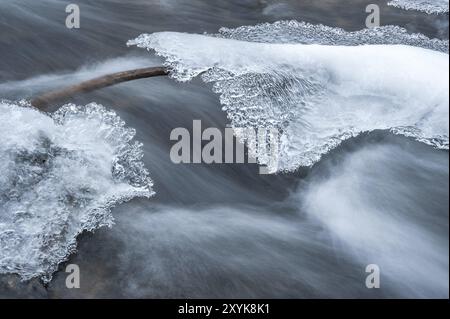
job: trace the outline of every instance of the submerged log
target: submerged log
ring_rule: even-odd
[[[164,67],[151,67],[126,71],[110,74],[89,80],[76,85],[71,86],[44,94],[32,99],[31,104],[38,109],[45,111],[49,106],[58,102],[62,102],[80,93],[85,93],[124,82],[145,78],[168,75],[168,70]]]

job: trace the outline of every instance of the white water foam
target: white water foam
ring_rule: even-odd
[[[126,127],[124,122],[113,112],[93,103],[85,106],[65,105],[52,115],[47,115],[36,110],[24,102],[16,103],[0,100],[0,169],[2,173],[0,177],[0,274],[16,273],[24,280],[39,277],[46,283],[50,280],[59,263],[63,262],[76,248],[76,237],[84,231],[90,231],[113,224],[113,217],[110,211],[117,204],[135,197],[149,197],[153,195],[151,179],[141,160],[143,155],[140,142],[132,142],[136,131]]]
[[[261,127],[276,128],[281,131],[278,163],[259,162],[269,166],[269,171],[292,171],[301,166],[310,166],[320,160],[321,156],[337,146],[343,141],[364,132],[376,130],[390,130],[395,133],[409,136],[440,149],[448,149],[449,62],[447,53],[448,41],[431,40],[422,35],[408,35],[405,30],[397,27],[386,27],[350,33],[343,30],[292,21],[233,29],[222,29],[218,35],[200,35],[170,32],[144,34],[127,43],[151,50],[166,58],[165,65],[170,69],[172,77],[179,81],[188,81],[200,74],[205,82],[214,82],[214,91],[221,94],[221,103],[235,128]],[[253,156],[257,151],[250,146]]]
[[[396,7],[407,10],[414,10],[421,11],[425,12],[429,14],[441,14],[449,12],[449,0],[393,0],[389,2],[388,1],[388,5]]]
[[[341,250],[352,255],[362,264],[361,269],[370,264],[376,263],[381,269],[381,290],[385,289],[395,291],[399,296],[409,298],[448,298],[449,292],[448,165],[448,157],[438,152],[429,152],[424,148],[411,145],[400,145],[388,142],[366,143],[362,147],[320,163],[321,170],[310,176],[292,196],[296,202],[312,219],[320,222],[331,236],[336,252]],[[441,198],[442,202],[433,202],[437,198]]]

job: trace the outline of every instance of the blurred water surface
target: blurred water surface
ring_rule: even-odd
[[[115,208],[116,226],[81,236],[78,251],[68,262],[80,265],[82,274],[81,289],[68,291],[65,286],[65,272],[59,272],[45,290],[39,282],[20,283],[15,276],[0,276],[0,297],[241,297],[448,297],[448,152],[440,151],[405,138],[379,131],[348,141],[327,156],[311,169],[285,175],[260,176],[256,165],[174,165],[169,158],[171,129],[178,127],[191,128],[193,119],[201,119],[203,125],[224,128],[228,122],[217,97],[208,86],[197,80],[183,85],[166,78],[134,81],[80,96],[74,101],[81,103],[95,101],[116,110],[126,123],[137,130],[137,139],[144,143],[146,164],[155,182],[156,197],[150,200],[135,200]],[[81,30],[69,30],[65,26],[67,0],[0,0],[0,97],[13,100],[31,97],[39,93],[111,72],[160,64],[160,59],[138,49],[125,47],[126,41],[144,32],[175,31],[200,33],[215,32],[221,27],[232,27],[290,19],[356,30],[364,28],[366,1],[354,0],[341,1],[325,0],[285,1],[243,0],[215,1],[185,0],[78,0],[81,11]],[[431,37],[448,39],[448,16],[434,16],[387,7],[384,1],[369,1],[380,5],[382,24],[396,24]],[[365,286],[365,265],[378,263],[382,270],[383,289],[369,291]]]

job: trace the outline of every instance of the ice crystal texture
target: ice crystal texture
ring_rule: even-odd
[[[414,10],[421,11],[425,12],[429,14],[440,14],[449,12],[449,0],[393,0],[388,3],[389,5],[407,10]]]
[[[45,283],[50,280],[59,263],[65,260],[76,248],[76,238],[82,231],[90,231],[113,224],[113,218],[110,209],[119,203],[135,197],[149,197],[153,195],[151,179],[141,160],[143,155],[140,142],[132,142],[136,131],[126,127],[124,122],[114,113],[97,104],[90,104],[85,106],[65,105],[51,116],[40,112],[23,102],[0,101],[0,272],[18,274],[24,281],[39,276]]]
[[[448,41],[432,40],[420,34],[409,34],[402,28],[390,26],[356,32],[293,21],[282,21],[276,23],[230,29],[221,29],[217,35],[202,35],[168,32],[141,35],[128,43],[151,50],[164,57],[172,77],[179,81],[188,81],[200,74],[204,81],[214,83],[214,91],[220,94],[220,100],[234,128],[274,128],[281,131],[278,160],[275,166],[269,167],[269,172],[292,171],[301,166],[311,166],[319,160],[321,156],[337,146],[343,141],[358,134],[375,130],[390,130],[395,133],[407,135],[437,148],[448,149],[448,107],[449,101],[448,62]],[[257,153],[253,146],[249,145],[252,155]]]

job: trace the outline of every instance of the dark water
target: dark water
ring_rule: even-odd
[[[164,77],[127,83],[78,97],[76,102],[84,103],[95,101],[116,110],[129,126],[137,129],[137,139],[144,143],[146,164],[155,183],[156,197],[150,200],[135,200],[115,208],[116,226],[80,236],[78,251],[68,262],[78,264],[81,270],[81,288],[69,290],[65,286],[66,273],[58,272],[47,288],[36,281],[22,283],[14,276],[0,276],[0,297],[248,297],[448,297],[448,151],[440,151],[405,138],[377,132],[348,141],[311,169],[284,175],[260,176],[256,165],[174,165],[169,158],[171,129],[178,127],[191,127],[193,119],[201,119],[204,126],[226,127],[227,119],[210,87],[198,81],[182,85]],[[215,32],[221,27],[234,27],[284,19],[293,19],[356,30],[364,28],[366,1],[259,1],[247,0],[215,1],[197,0],[77,1],[81,10],[81,30],[69,30],[64,26],[66,1],[0,0],[0,97],[13,100],[30,97],[38,93],[110,72],[160,64],[161,60],[141,50],[124,46],[127,41],[141,33],[158,31]],[[448,16],[433,16],[387,7],[384,1],[369,1],[380,4],[382,24],[396,24],[431,37],[448,39]],[[382,271],[382,289],[370,290],[365,287],[365,266],[372,263],[380,264]]]

